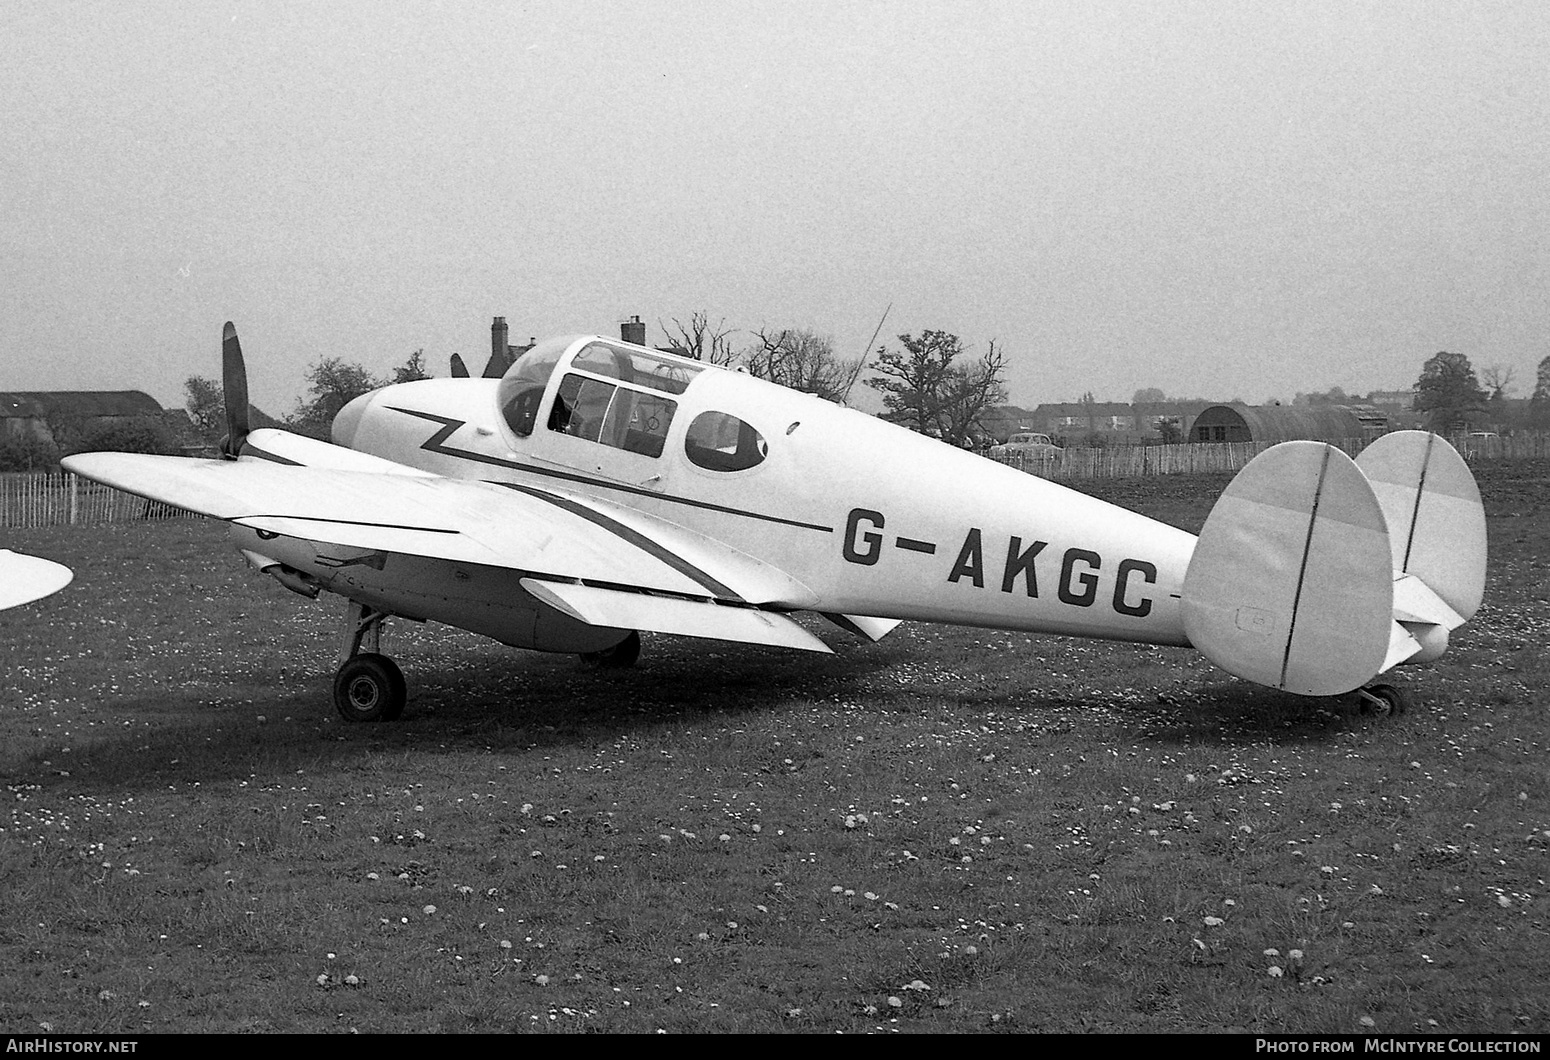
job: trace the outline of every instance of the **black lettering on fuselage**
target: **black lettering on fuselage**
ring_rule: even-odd
[[[1016,536],[1011,536],[1009,544],[1006,562],[1000,590],[1004,593],[1012,593],[1019,573],[1025,575],[1026,596],[1033,598],[1038,596],[1036,569],[1034,561],[1036,556],[1047,546],[1048,542],[1035,540],[1026,550],[1022,550],[1022,539]]]
[[[884,526],[884,517],[881,513],[871,510],[856,508],[849,513],[841,552],[847,561],[863,565],[873,565],[878,562],[882,547],[882,535],[876,531]],[[860,526],[863,520],[870,522],[877,529],[859,533]],[[858,548],[858,543],[864,544],[865,548]]]
[[[1134,559],[1124,559],[1118,566],[1115,586],[1112,601],[1113,610],[1117,613],[1137,617],[1144,617],[1150,613],[1153,601],[1148,597],[1144,597],[1134,604],[1127,603],[1126,599],[1128,582],[1132,574],[1140,574],[1144,583],[1155,584],[1157,577],[1157,569],[1153,563]]]
[[[1095,572],[1101,568],[1102,560],[1096,552],[1078,548],[1070,548],[1064,554],[1057,595],[1062,602],[1076,606],[1089,607],[1096,601],[1098,577]],[[1090,570],[1078,573],[1075,568],[1078,562],[1087,564]],[[1075,587],[1080,584],[1080,591]]]
[[[983,559],[981,543],[981,531],[977,528],[971,528],[967,534],[962,547],[947,580],[954,583],[966,576],[970,577],[974,586],[978,588],[984,588],[983,569]]]

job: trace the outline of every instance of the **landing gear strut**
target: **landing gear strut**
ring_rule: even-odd
[[[352,601],[349,605],[338,667],[333,686],[335,705],[343,719],[350,722],[390,721],[399,717],[406,703],[407,687],[401,670],[392,659],[379,652],[381,625],[387,614]]]
[[[1415,706],[1414,698],[1408,689],[1401,686],[1388,684],[1376,684],[1358,690],[1362,714],[1377,717],[1387,717],[1407,712]]]

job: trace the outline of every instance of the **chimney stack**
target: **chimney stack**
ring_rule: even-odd
[[[646,345],[646,328],[639,315],[633,315],[630,320],[622,322],[620,326],[621,332],[621,339],[626,342],[642,346]]]
[[[492,357],[501,360],[509,359],[508,336],[508,328],[505,316],[496,316],[493,321],[491,331],[491,347]]]

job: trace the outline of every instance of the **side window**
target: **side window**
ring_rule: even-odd
[[[552,430],[593,441],[600,441],[605,419],[617,388],[610,384],[571,374],[563,379],[550,415],[549,426]]]
[[[676,409],[676,403],[659,395],[625,389],[621,389],[610,411],[609,421],[605,426],[603,440],[607,444],[646,456],[659,457],[663,451],[666,435]]]
[[[664,397],[569,373],[559,387],[549,421],[550,430],[651,457],[660,456],[677,404]]]
[[[753,426],[736,417],[721,412],[705,412],[696,417],[689,426],[685,440],[685,454],[692,463],[707,470],[727,472],[745,470],[761,463],[767,454],[768,446],[764,439]]]

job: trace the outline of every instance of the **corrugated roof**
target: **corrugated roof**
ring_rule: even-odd
[[[0,392],[0,418],[45,419],[51,416],[86,417],[113,417],[160,416],[163,410],[153,398],[141,391],[82,391],[78,392]]]
[[[1195,421],[1196,428],[1206,425],[1230,423],[1232,417],[1237,417],[1248,427],[1252,440],[1272,442],[1295,440],[1313,440],[1334,441],[1363,438],[1364,434],[1362,422],[1348,410],[1339,406],[1252,406],[1233,404],[1213,406],[1201,412]]]

